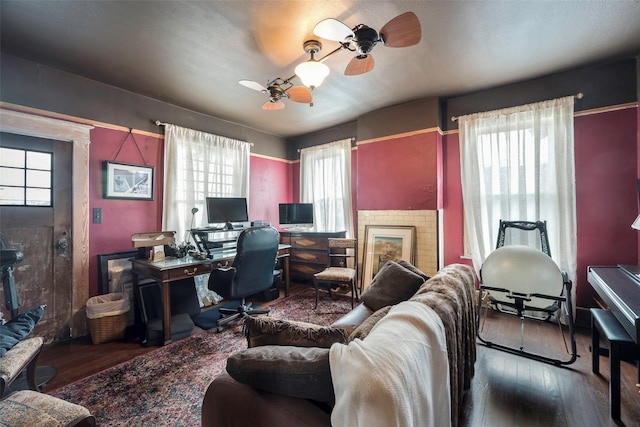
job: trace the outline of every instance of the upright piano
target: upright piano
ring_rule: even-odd
[[[615,266],[589,266],[587,270],[587,279],[604,303],[611,311],[618,321],[624,328],[636,344],[640,344],[640,266],[632,265],[619,265]]]

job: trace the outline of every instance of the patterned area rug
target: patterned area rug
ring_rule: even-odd
[[[200,426],[202,400],[208,385],[225,367],[227,356],[236,351],[247,347],[241,332],[240,322],[234,322],[232,326],[217,334],[214,329],[183,339],[54,391],[49,394],[87,407],[96,418],[99,426]],[[303,321],[317,324],[328,325],[352,309],[349,296],[335,295],[331,299],[324,293],[317,310],[313,310],[314,294],[311,290],[279,300],[273,304],[269,315],[276,318]]]

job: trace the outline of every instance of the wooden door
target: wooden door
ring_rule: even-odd
[[[9,248],[20,250],[24,253],[24,260],[13,267],[20,313],[41,304],[47,304],[44,317],[33,332],[44,337],[46,341],[58,341],[70,338],[73,300],[72,273],[72,177],[72,143],[5,133],[0,133],[0,234]],[[13,187],[14,179],[22,171],[26,178],[21,182],[26,188]],[[4,292],[0,288],[3,304],[0,309],[6,319],[11,315],[4,303]],[[21,202],[19,195],[21,190],[27,195]],[[50,189],[46,188],[47,174],[50,178]],[[46,170],[47,158],[50,163],[50,171]],[[30,180],[30,176],[36,177],[35,181]]]

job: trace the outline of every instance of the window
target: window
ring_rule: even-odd
[[[237,196],[238,189],[235,185],[233,156],[226,156],[222,155],[205,157],[206,152],[202,152],[196,147],[194,151],[189,150],[194,147],[182,146],[178,151],[178,158],[180,178],[176,184],[178,188],[176,198],[177,202],[186,202],[192,199],[203,202],[206,197],[230,197]],[[185,194],[189,190],[189,195]]]
[[[570,277],[575,281],[576,255],[575,184],[573,140],[573,96],[549,101],[460,117],[461,174],[466,236],[475,268],[479,271],[483,261],[495,247],[500,219],[511,221],[547,221],[552,256],[561,269],[568,272]],[[523,233],[512,236],[512,244],[539,246],[535,233]]]
[[[354,235],[353,218],[351,195],[351,139],[343,140],[301,150],[301,202],[314,203],[314,226],[317,231],[346,231],[347,237]]]
[[[189,240],[188,230],[193,226],[198,227],[207,225],[205,201],[206,197],[248,197],[249,183],[249,167],[250,145],[246,142],[167,124],[165,130],[165,148],[163,230],[176,230],[176,242]],[[192,213],[196,207],[196,214]]]
[[[50,153],[9,148],[0,148],[0,205],[9,206],[43,206],[48,207],[52,206],[52,154]]]

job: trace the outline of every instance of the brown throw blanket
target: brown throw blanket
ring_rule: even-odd
[[[452,426],[457,426],[464,390],[469,389],[474,372],[474,366],[476,358],[475,340],[477,324],[475,298],[475,291],[476,277],[472,268],[462,264],[452,264],[441,269],[437,274],[427,281],[410,300],[419,301],[431,307],[440,317],[444,325],[450,372],[451,398],[451,420]]]

